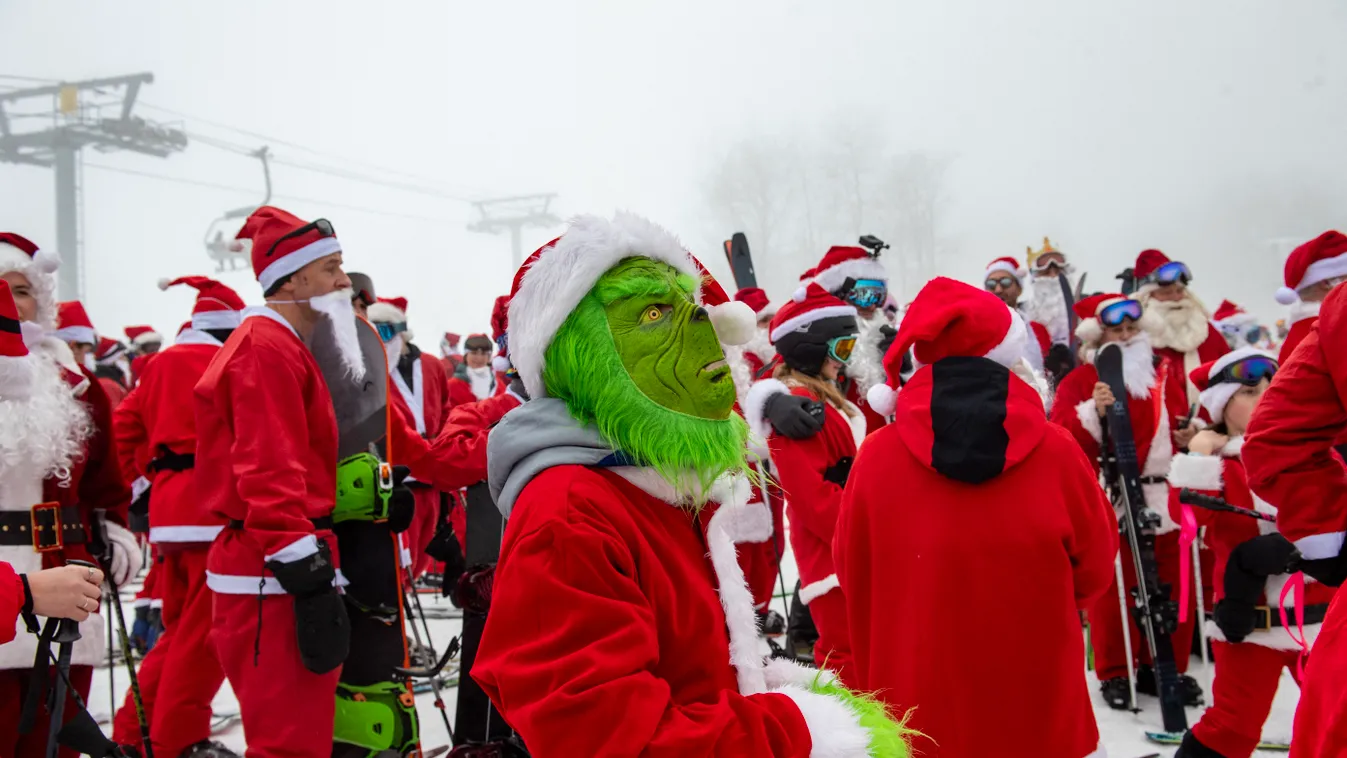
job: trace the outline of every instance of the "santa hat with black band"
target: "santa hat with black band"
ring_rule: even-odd
[[[92,345],[97,345],[98,337],[89,317],[80,301],[65,301],[58,304],[58,322],[55,336],[62,341],[68,343],[80,343]]]
[[[680,272],[702,281],[696,300],[706,306],[721,342],[738,345],[751,336],[757,323],[749,306],[730,300],[674,235],[649,220],[627,212],[617,212],[611,220],[588,214],[573,218],[565,232],[530,255],[515,275],[508,306],[509,357],[531,399],[548,396],[542,378],[546,351],[558,329],[603,274],[626,258],[643,257],[666,263]]]
[[[57,320],[57,306],[55,298],[56,284],[54,274],[60,267],[60,257],[53,251],[40,248],[29,239],[12,232],[0,232],[0,273],[15,272],[21,273],[28,279],[37,303],[37,323],[46,328],[54,328]]]
[[[238,294],[231,288],[220,282],[204,276],[186,276],[175,279],[161,279],[158,284],[160,290],[166,290],[173,286],[186,285],[198,291],[191,315],[191,325],[193,329],[203,331],[213,329],[235,329],[241,324],[242,312],[246,306]]]
[[[106,337],[100,337],[95,349],[95,361],[100,365],[112,365],[120,358],[127,356],[128,352],[125,345],[119,341]]]
[[[11,400],[27,398],[30,393],[33,381],[33,369],[32,360],[23,338],[17,309],[8,283],[0,278],[0,400]]]
[[[820,261],[809,280],[817,283],[829,292],[837,292],[843,286],[847,279],[858,281],[864,279],[887,281],[889,276],[886,270],[875,255],[865,248],[850,246],[835,246],[830,248]]]
[[[1021,361],[1029,337],[1026,326],[1021,317],[993,294],[947,277],[936,277],[926,284],[910,305],[893,342],[883,358],[887,383],[873,386],[866,395],[872,410],[884,416],[892,415],[896,406],[903,358],[910,348],[915,364],[930,365],[949,357],[983,357],[1010,369]]]
[[[1335,230],[1330,230],[1294,249],[1288,257],[1284,269],[1284,286],[1277,290],[1275,298],[1281,305],[1292,305],[1299,300],[1298,291],[1323,281],[1347,276],[1347,236]]]
[[[1262,350],[1252,347],[1244,347],[1225,354],[1218,359],[1201,365],[1194,369],[1189,376],[1194,385],[1200,392],[1199,401],[1214,423],[1220,423],[1223,419],[1224,409],[1230,400],[1242,385],[1236,381],[1211,382],[1227,367],[1250,358],[1263,358],[1276,363],[1276,357]]]
[[[298,235],[288,236],[311,224],[286,211],[272,206],[261,206],[250,215],[236,236],[235,250],[249,252],[256,278],[265,293],[269,293],[286,278],[313,262],[332,254],[341,252],[341,246],[330,224],[315,226]]]

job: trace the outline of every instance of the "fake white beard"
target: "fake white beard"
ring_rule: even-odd
[[[770,340],[770,330],[765,328],[757,328],[748,342],[741,346],[742,353],[755,355],[765,364],[770,362],[776,356],[776,351]]]
[[[731,377],[735,386],[737,398],[742,406],[754,381],[751,368],[744,354],[749,351],[747,346],[735,346],[721,345],[727,363],[731,370]]]
[[[886,376],[883,364],[884,353],[879,349],[879,343],[882,337],[881,327],[889,324],[889,320],[878,311],[874,316],[868,319],[861,317],[857,319],[859,333],[856,345],[845,369],[846,376],[856,382],[860,397],[864,398],[871,387],[886,383]]]
[[[1154,352],[1149,335],[1145,332],[1141,332],[1125,343],[1118,343],[1123,351],[1123,362],[1124,382],[1130,396],[1140,399],[1148,398],[1152,389],[1155,385],[1157,375],[1154,359]],[[1098,353],[1099,347],[1091,347],[1086,352],[1087,359],[1093,364]]]
[[[1027,303],[1026,310],[1030,319],[1044,325],[1047,329],[1054,344],[1065,344],[1069,342],[1069,322],[1064,297],[1058,279],[1035,279],[1030,290],[1031,297]]]
[[[1171,348],[1183,353],[1195,351],[1209,336],[1209,317],[1202,303],[1188,290],[1180,301],[1160,301],[1148,296],[1143,296],[1142,301],[1143,306],[1147,311],[1155,314],[1162,325],[1153,343],[1156,348]]]
[[[31,387],[27,398],[6,398],[0,401],[0,478],[13,474],[29,476],[54,477],[62,481],[68,480],[72,463],[83,454],[83,445],[94,432],[88,415],[62,376],[56,363],[44,355],[34,354],[28,363],[31,373]]]
[[[399,360],[403,350],[403,334],[397,334],[390,340],[384,343],[388,368],[390,372],[397,370]]]
[[[92,352],[85,352],[83,356],[82,363],[83,368],[84,368],[91,373],[95,371],[97,366],[95,358]]]
[[[338,348],[347,376],[357,383],[363,382],[365,375],[365,364],[361,349],[351,289],[343,289],[308,299],[310,307],[323,316]]]
[[[479,400],[489,398],[493,390],[494,372],[491,366],[487,365],[480,368],[464,367],[474,394]]]

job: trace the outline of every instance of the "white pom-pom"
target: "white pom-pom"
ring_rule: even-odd
[[[492,360],[492,367],[494,371],[503,373],[512,367],[508,358],[502,355],[495,355]]]
[[[1082,343],[1089,345],[1093,345],[1098,343],[1102,337],[1102,329],[1097,318],[1083,319],[1078,323],[1075,333]]]
[[[54,251],[42,249],[37,251],[33,257],[34,263],[40,271],[50,274],[55,272],[59,269],[61,262],[60,256]]]
[[[1275,298],[1278,303],[1289,306],[1297,302],[1299,297],[1296,291],[1290,288],[1283,286],[1276,291]]]
[[[874,412],[882,416],[889,416],[893,414],[896,407],[896,402],[898,394],[898,390],[886,384],[877,384],[869,389],[866,395],[867,403]]]
[[[756,328],[756,315],[747,304],[737,301],[732,301],[707,308],[710,318],[721,344],[735,346],[746,344],[754,335]]]
[[[165,290],[169,289],[172,285],[173,280],[166,278],[162,278],[158,280],[157,285],[160,290]]]
[[[252,248],[252,240],[248,238],[243,238],[231,240],[228,245],[229,251],[246,255],[250,255]]]
[[[807,296],[807,285],[802,285],[795,290],[792,294],[792,300],[797,303],[803,303]]]

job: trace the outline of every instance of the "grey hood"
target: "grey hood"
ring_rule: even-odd
[[[601,437],[593,426],[583,425],[570,415],[563,401],[555,398],[541,398],[530,400],[507,414],[491,431],[488,438],[488,482],[491,494],[503,516],[508,518],[520,493],[534,477],[551,467],[570,464],[587,465],[614,465],[622,463],[621,458]]]

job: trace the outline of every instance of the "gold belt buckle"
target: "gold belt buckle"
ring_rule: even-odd
[[[1268,606],[1256,606],[1256,610],[1259,615],[1258,619],[1255,624],[1255,629],[1267,631],[1272,629],[1272,609]]]
[[[31,539],[34,551],[41,554],[60,551],[64,548],[63,531],[60,514],[60,504],[55,502],[50,502],[32,506],[30,513],[32,532]],[[48,526],[39,522],[38,514],[51,512],[51,525]],[[43,532],[49,528],[54,532],[53,541],[49,543],[45,542]]]

